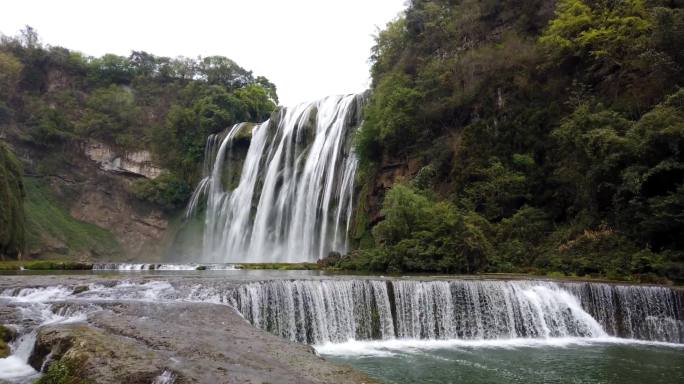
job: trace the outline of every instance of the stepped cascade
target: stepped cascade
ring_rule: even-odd
[[[618,337],[677,343],[684,341],[684,295],[681,290],[658,287],[625,286],[591,283],[567,283],[512,281],[422,281],[326,280],[252,282],[236,288],[230,300],[232,304],[254,325],[290,340],[316,344],[354,340],[389,339],[480,340],[530,338],[566,338],[571,337],[594,338]]]
[[[190,218],[199,214],[200,206],[206,201],[201,262],[289,262],[314,261],[326,256],[330,251],[346,252],[348,244],[347,235],[351,219],[354,194],[354,179],[358,161],[351,148],[351,134],[360,124],[363,95],[330,96],[315,102],[300,104],[293,108],[282,108],[267,121],[257,125],[246,123],[237,124],[226,132],[208,137],[205,153],[204,176],[191,197],[186,216]]]
[[[12,326],[19,334],[12,344],[12,356],[0,360],[0,371],[12,369],[15,375],[33,378],[38,367],[28,365],[40,328],[44,326],[87,322],[119,301],[163,304],[200,303],[231,306],[253,325],[283,338],[313,345],[317,350],[335,354],[369,350],[376,353],[384,348],[443,347],[450,345],[501,347],[505,348],[516,345],[619,344],[647,344],[678,349],[684,348],[684,290],[677,288],[601,284],[597,283],[560,283],[544,281],[438,280],[335,278],[253,281],[213,278],[205,281],[181,278],[172,280],[99,281],[86,285],[42,286],[0,289],[0,304],[19,309]]]

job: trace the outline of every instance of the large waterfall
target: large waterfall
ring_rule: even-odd
[[[447,339],[480,340],[528,338],[565,338],[569,337],[598,338],[611,336],[678,343],[684,342],[684,293],[680,290],[658,287],[623,286],[589,283],[561,283],[530,281],[417,281],[337,280],[264,281],[246,284],[236,289],[231,299],[233,305],[254,325],[291,340],[315,344],[374,339]]]
[[[199,184],[190,201],[187,216],[195,215],[202,202],[206,201],[202,262],[285,262],[314,261],[326,256],[330,251],[346,252],[348,240],[347,235],[351,219],[357,161],[351,149],[351,135],[360,123],[360,114],[364,97],[359,95],[329,97],[315,102],[301,104],[293,108],[282,108],[267,121],[257,125],[246,123],[237,124],[224,133],[208,137],[205,153],[205,176]]]

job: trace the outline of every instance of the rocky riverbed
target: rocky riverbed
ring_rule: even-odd
[[[62,377],[76,378],[78,382],[117,383],[366,383],[373,381],[349,367],[331,363],[318,356],[310,346],[291,342],[253,327],[231,307],[222,303],[222,297],[234,287],[233,283],[218,279],[200,282],[209,288],[200,295],[214,294],[216,297],[203,297],[203,302],[192,302],[200,278],[126,276],[124,283],[119,276],[3,276],[0,282],[0,324],[7,324],[22,336],[13,342],[15,355],[36,337],[26,358],[33,369]],[[4,380],[11,382],[29,382],[38,378],[36,372],[12,378],[5,374]]]

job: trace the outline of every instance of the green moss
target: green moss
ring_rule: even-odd
[[[97,226],[74,219],[50,192],[48,187],[38,178],[25,178],[24,182],[26,193],[25,207],[27,220],[26,226],[27,230],[27,246],[31,249],[40,249],[46,241],[61,242],[67,249],[60,251],[65,256],[73,256],[85,253],[101,258],[112,259],[122,255],[122,248],[111,232]]]
[[[27,262],[22,266],[28,270],[92,270],[92,263],[88,263],[71,261],[63,261],[39,260],[37,261]]]
[[[11,351],[8,345],[5,341],[1,340],[0,341],[0,358],[5,358],[9,356]]]
[[[0,271],[14,271],[19,270],[22,268],[28,270],[91,270],[93,265],[87,262],[50,260],[34,260],[32,261],[0,261]]]
[[[14,335],[12,331],[0,324],[0,358],[4,358],[10,355],[11,351],[9,345],[6,343],[10,342]]]
[[[2,325],[0,325],[0,341],[9,342],[12,340],[15,335],[15,332],[6,327]]]
[[[25,218],[23,206],[24,191],[21,176],[22,172],[20,164],[9,149],[4,144],[0,143],[0,258],[4,258],[4,256],[15,257],[23,251],[25,240]]]
[[[20,270],[21,267],[23,262],[21,261],[0,261],[0,271],[5,271]]]
[[[64,361],[56,361],[49,365],[48,371],[34,384],[85,384],[86,382],[78,376],[77,371],[70,362]]]
[[[251,141],[253,129],[255,128],[255,124],[251,123],[246,123],[240,130],[236,135],[233,140],[236,142],[240,141],[243,142],[249,143]]]

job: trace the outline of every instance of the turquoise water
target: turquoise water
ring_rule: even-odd
[[[548,341],[528,341],[522,340],[479,342],[449,342],[421,341],[409,342],[395,341],[362,343],[356,342],[340,345],[330,345],[317,348],[321,354],[332,361],[348,364],[385,383],[573,383],[667,384],[684,383],[684,345],[648,343],[632,343],[622,340],[589,341],[577,339],[561,339]]]

